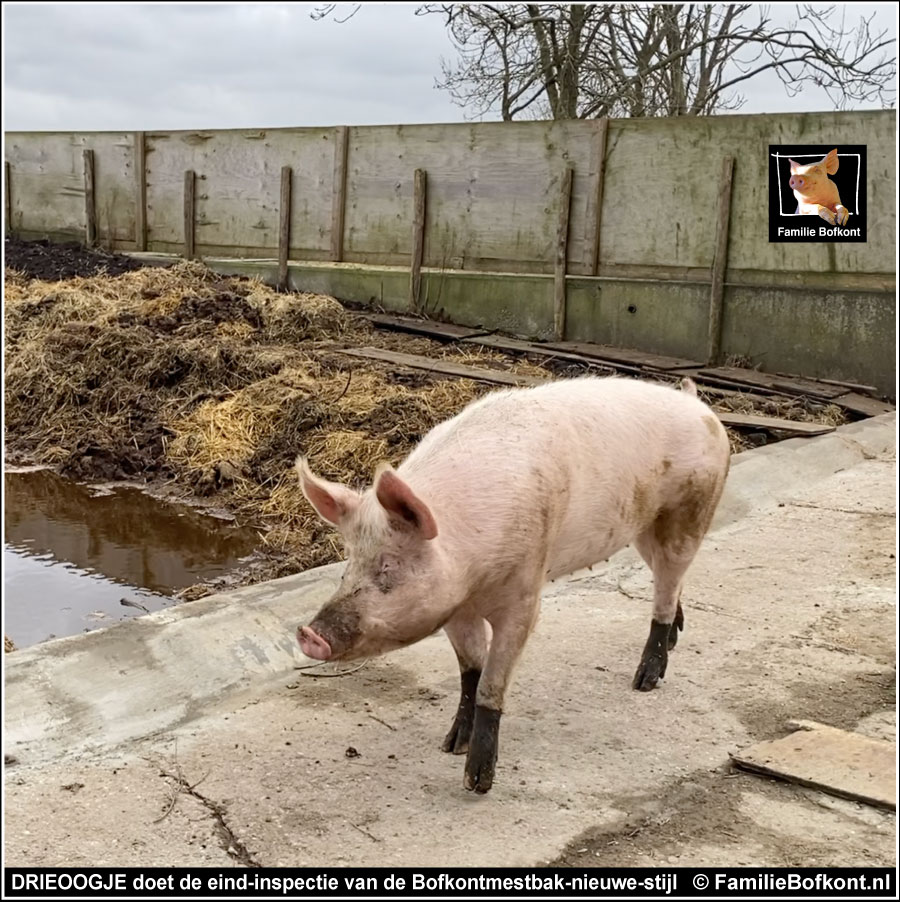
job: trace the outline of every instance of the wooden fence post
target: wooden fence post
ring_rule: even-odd
[[[288,260],[290,243],[290,235],[292,192],[292,167],[283,165],[281,173],[280,216],[279,241],[279,255],[278,286],[279,290],[285,290],[287,286]]]
[[[192,169],[184,172],[184,257],[189,260],[194,258],[195,254],[195,173]]]
[[[144,131],[134,132],[133,143],[134,153],[136,217],[135,228],[135,246],[137,251],[147,251],[147,215],[146,192],[146,148],[145,135]]]
[[[414,176],[413,223],[409,299],[409,310],[413,312],[420,312],[421,296],[421,270],[424,252],[425,221],[426,201],[426,171],[422,169],[416,169]]]
[[[556,341],[562,341],[565,337],[566,315],[566,280],[569,220],[574,169],[570,166],[565,171],[562,180],[560,195],[558,228],[556,250],[554,285],[554,329]]]
[[[716,228],[716,241],[711,276],[707,365],[714,365],[719,362],[721,351],[722,317],[723,309],[724,283],[727,261],[732,183],[733,177],[734,158],[730,155],[724,157],[718,199],[718,212]]]
[[[13,235],[12,222],[12,210],[10,190],[10,165],[9,161],[5,161],[4,172],[4,186],[5,208],[5,234],[9,236]]]
[[[333,262],[341,262],[343,258],[344,224],[345,218],[347,169],[349,138],[347,126],[338,126],[335,131],[335,146],[332,193],[332,213],[330,257]]]
[[[597,275],[599,267],[602,203],[605,175],[606,151],[609,119],[605,117],[597,121],[597,128],[591,149],[591,171],[596,174],[593,185],[588,187],[585,224],[584,271],[589,275]]]
[[[85,207],[85,243],[89,248],[95,244],[97,235],[94,159],[93,150],[85,148],[83,152]]]

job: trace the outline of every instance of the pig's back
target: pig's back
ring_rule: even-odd
[[[708,407],[692,395],[660,385],[613,377],[562,380],[532,389],[494,392],[431,431],[399,469],[431,505],[438,519],[451,531],[477,532],[481,547],[520,547],[544,532],[551,578],[600,560],[629,542],[652,521],[660,509],[675,500],[688,478],[727,467],[728,442],[722,425]]]

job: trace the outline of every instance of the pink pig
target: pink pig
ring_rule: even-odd
[[[839,160],[836,147],[818,162],[804,165],[789,159],[791,177],[789,184],[798,203],[796,213],[804,215],[818,215],[832,224],[844,225],[850,214],[846,207],[841,204],[837,185],[827,176],[838,172]]]
[[[371,656],[414,643],[443,627],[455,650],[461,673],[461,699],[442,750],[466,756],[464,787],[487,793],[493,782],[503,701],[515,665],[538,616],[541,591],[544,583],[603,560],[632,542],[654,573],[654,601],[650,633],[632,687],[647,692],[665,675],[668,654],[684,624],[680,600],[683,579],[713,518],[729,469],[729,442],[719,418],[697,397],[695,384],[686,379],[681,390],[631,379],[585,377],[489,394],[429,432],[396,471],[384,463],[376,471],[374,485],[362,493],[313,475],[303,457],[296,461],[303,492],[322,518],[342,532],[350,557],[339,588],[308,626],[298,628],[298,641],[306,656],[333,661]]]

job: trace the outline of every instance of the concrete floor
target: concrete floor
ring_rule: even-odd
[[[664,681],[653,693],[634,693],[629,686],[650,622],[650,574],[631,551],[546,591],[542,614],[506,702],[495,788],[483,798],[462,790],[462,759],[438,751],[457,702],[457,669],[450,645],[441,634],[337,678],[312,677],[291,634],[331,591],[339,568],[331,567],[165,611],[97,633],[55,641],[6,656],[6,753],[17,760],[5,769],[5,857],[7,866],[456,865],[895,865],[895,814],[730,769],[728,752],[786,733],[786,721],[804,718],[895,740],[896,627],[895,420],[891,414],[816,439],[787,441],[736,457],[717,525],[689,573],[683,597],[686,625]]]

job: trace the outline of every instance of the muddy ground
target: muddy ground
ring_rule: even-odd
[[[546,360],[536,362],[483,349],[377,330],[362,315],[330,297],[303,293],[279,294],[255,279],[217,276],[198,262],[143,268],[131,258],[72,245],[8,241],[5,246],[6,406],[6,456],[9,463],[46,465],[77,481],[128,481],[173,498],[225,512],[260,531],[262,547],[254,565],[229,577],[231,586],[282,576],[342,558],[339,540],[317,520],[301,496],[292,464],[301,450],[324,477],[363,487],[381,459],[399,463],[430,428],[497,386],[361,361],[339,353],[342,347],[378,347],[541,377],[612,373],[603,365],[579,367]],[[708,394],[714,408],[839,424],[842,411],[809,400]],[[770,434],[729,431],[734,451],[771,440]],[[201,597],[222,584],[193,587],[184,597]]]
[[[104,274],[114,276],[140,269],[144,264],[128,256],[107,252],[101,249],[88,249],[75,242],[53,244],[49,240],[27,241],[8,236],[5,240],[4,257],[5,268],[14,270],[32,279],[47,281],[55,281],[79,277],[86,277]]]

